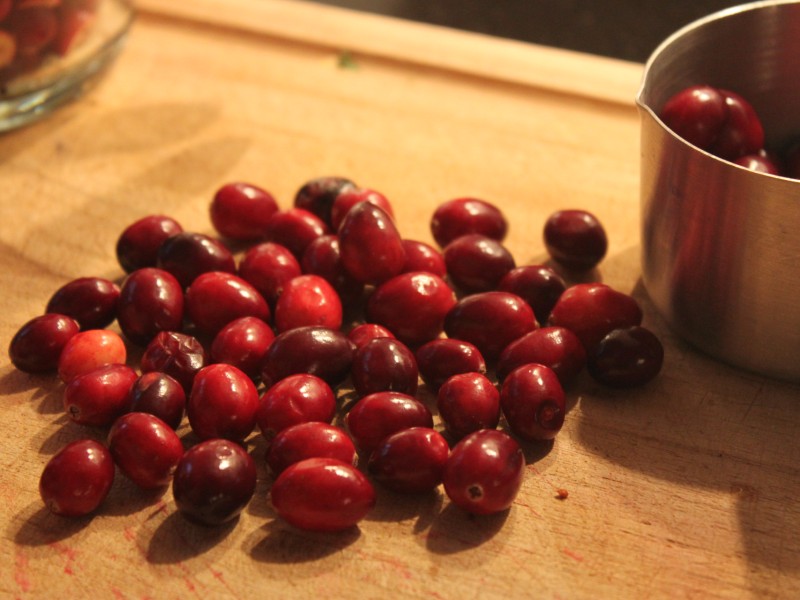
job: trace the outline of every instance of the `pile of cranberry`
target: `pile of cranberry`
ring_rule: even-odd
[[[642,386],[659,373],[664,353],[657,336],[641,325],[642,311],[633,297],[598,282],[569,285],[552,266],[518,265],[503,244],[508,225],[503,213],[489,202],[473,198],[452,199],[436,208],[429,227],[441,251],[427,243],[401,238],[387,197],[339,176],[309,180],[297,193],[291,208],[281,211],[271,193],[247,183],[231,183],[220,188],[211,202],[210,219],[219,237],[185,231],[172,217],[148,215],[123,230],[115,251],[126,274],[120,285],[98,277],[77,278],[54,292],[43,314],[26,323],[11,341],[9,353],[16,368],[31,373],[55,371],[63,382],[64,411],[75,424],[107,430],[106,444],[96,441],[96,432],[53,455],[40,477],[40,494],[49,510],[75,517],[93,512],[106,499],[117,469],[143,489],[172,487],[176,508],[193,521],[215,525],[235,518],[255,494],[257,468],[245,445],[253,434],[266,438],[271,501],[277,513],[296,528],[338,531],[358,523],[375,504],[375,482],[399,493],[420,493],[442,485],[451,502],[474,514],[488,514],[508,509],[520,488],[525,464],[520,444],[553,440],[565,421],[565,391],[585,369],[600,384],[617,387]],[[544,242],[554,262],[565,273],[590,273],[607,252],[607,237],[597,218],[582,209],[555,212],[544,225]],[[142,348],[138,371],[128,364],[131,345]],[[178,437],[186,415],[190,433]],[[108,328],[115,320],[121,335]]]

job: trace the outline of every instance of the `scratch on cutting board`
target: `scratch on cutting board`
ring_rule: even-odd
[[[15,559],[15,569],[14,578],[16,583],[22,592],[27,592],[31,590],[31,582],[28,573],[28,558],[23,552],[17,552]]]

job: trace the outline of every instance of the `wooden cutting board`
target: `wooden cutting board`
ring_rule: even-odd
[[[507,244],[521,265],[545,260],[540,230],[547,215],[560,208],[587,208],[599,216],[610,235],[610,250],[596,276],[641,300],[647,325],[660,333],[667,357],[660,377],[642,390],[610,391],[585,379],[569,391],[570,411],[563,431],[551,447],[526,446],[527,476],[511,510],[489,518],[471,518],[451,505],[443,493],[404,498],[380,491],[377,507],[359,527],[341,534],[317,535],[296,531],[276,517],[268,502],[270,479],[263,467],[264,443],[254,434],[248,446],[260,467],[257,493],[239,520],[229,527],[200,528],[177,515],[170,491],[142,494],[120,476],[102,509],[91,519],[68,521],[48,514],[38,495],[38,478],[49,457],[73,438],[105,435],[68,422],[61,409],[61,387],[51,378],[22,375],[0,356],[0,500],[4,504],[0,553],[0,596],[11,598],[241,598],[330,597],[521,598],[791,598],[800,596],[800,482],[797,465],[800,454],[800,388],[731,369],[693,351],[671,334],[648,302],[639,282],[638,119],[633,101],[643,66],[319,6],[280,0],[139,0],[140,13],[123,55],[92,92],[48,118],[0,138],[0,266],[0,334],[6,346],[19,325],[42,312],[51,292],[71,278],[88,275],[121,277],[112,249],[123,226],[150,212],[170,213],[188,229],[212,233],[207,210],[213,191],[230,180],[247,180],[267,188],[288,208],[299,185],[318,175],[343,174],[390,197],[403,236],[431,242],[428,221],[439,202],[470,194],[502,206],[512,224]]]

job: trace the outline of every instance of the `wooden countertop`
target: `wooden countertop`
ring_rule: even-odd
[[[86,275],[121,277],[112,251],[118,234],[132,220],[155,211],[173,215],[188,229],[211,232],[206,208],[215,189],[229,180],[249,180],[272,191],[286,208],[300,185],[312,177],[339,173],[389,196],[404,236],[430,241],[428,223],[434,207],[453,196],[474,195],[498,203],[511,219],[508,245],[520,264],[544,260],[541,226],[552,210],[569,207],[590,208],[605,223],[612,243],[598,274],[609,284],[636,295],[666,346],[666,362],[660,377],[644,389],[616,393],[584,380],[571,391],[567,424],[551,448],[525,447],[530,466],[520,494],[507,514],[472,519],[450,505],[443,493],[406,499],[380,491],[377,508],[357,529],[333,536],[297,532],[274,516],[267,499],[270,481],[263,469],[263,445],[255,435],[250,446],[261,468],[257,494],[235,525],[216,529],[194,527],[177,514],[170,494],[142,494],[120,476],[102,510],[92,519],[69,521],[47,514],[38,495],[38,478],[47,459],[69,440],[104,434],[69,424],[61,409],[61,388],[51,378],[26,376],[0,357],[0,499],[5,504],[0,552],[0,596],[11,598],[241,598],[332,597],[521,598],[791,598],[800,596],[799,387],[732,370],[693,351],[671,335],[649,304],[639,282],[638,201],[638,118],[633,102],[642,66],[287,0],[139,0],[139,17],[118,63],[88,95],[33,126],[0,137],[0,178],[6,188],[0,203],[0,332],[6,346],[19,325],[41,312],[52,291],[71,278]]]

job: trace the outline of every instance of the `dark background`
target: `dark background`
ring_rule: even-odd
[[[663,39],[684,25],[721,9],[737,5],[743,2],[719,0],[315,0],[321,3],[349,8],[551,46],[639,62],[644,62]]]

